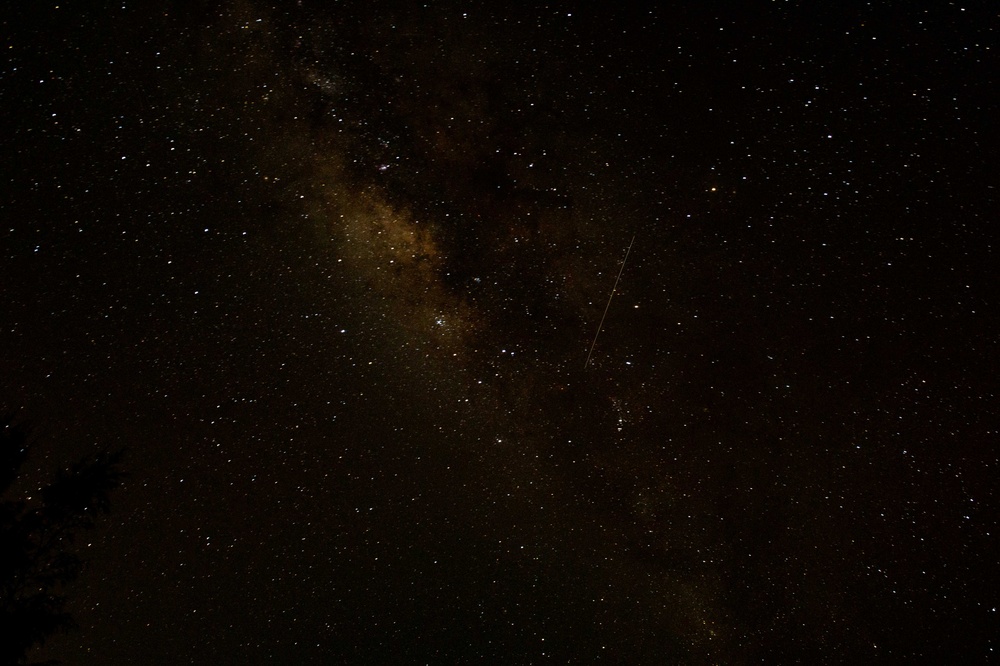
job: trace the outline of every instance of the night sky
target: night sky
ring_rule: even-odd
[[[984,663],[998,647],[999,326],[998,7],[986,2],[685,2],[648,10],[635,3],[328,2],[224,2],[222,9],[126,0],[117,3],[25,2],[0,14],[4,55],[0,68],[0,403],[32,425],[36,443],[24,489],[52,469],[104,448],[127,447],[127,483],[112,496],[113,512],[77,544],[90,565],[69,592],[79,628],[32,654],[73,664],[530,663]]]

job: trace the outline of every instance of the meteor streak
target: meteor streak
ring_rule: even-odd
[[[590,359],[600,333],[612,299],[622,274],[630,252],[635,239],[635,235],[633,235],[624,257],[618,274],[611,291],[603,314],[598,328],[589,351],[584,366],[584,370],[588,365]]]

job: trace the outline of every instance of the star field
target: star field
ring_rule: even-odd
[[[43,471],[105,446],[128,446],[126,485],[112,496],[113,513],[79,545],[90,565],[68,593],[79,630],[49,640],[32,658],[84,663],[987,663],[997,647],[997,277],[996,272],[996,11],[978,3],[861,3],[825,8],[784,2],[694,4],[652,9],[554,3],[524,10],[485,3],[266,3],[238,0],[217,10],[123,4],[102,10],[41,3],[2,13],[7,43],[0,90],[5,163],[0,211],[0,401],[36,430],[33,464]]]

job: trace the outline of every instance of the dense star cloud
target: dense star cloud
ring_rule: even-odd
[[[80,630],[52,640],[34,656],[76,663],[592,663],[812,663],[985,660],[996,647],[996,348],[994,68],[989,36],[998,17],[978,7],[816,9],[784,3],[641,8],[555,5],[528,9],[461,3],[262,3],[245,0],[194,13],[125,5],[104,11],[34,3],[2,17],[9,39],[0,109],[7,132],[0,262],[6,313],[0,329],[0,399],[37,426],[39,464],[63,464],[100,448],[129,446],[129,481],[112,499],[115,511],[84,549],[89,564],[70,599]]]

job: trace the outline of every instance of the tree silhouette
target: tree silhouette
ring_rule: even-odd
[[[109,512],[111,491],[119,486],[124,476],[119,467],[123,451],[107,452],[85,459],[57,472],[53,481],[38,492],[18,500],[8,497],[27,457],[30,446],[28,432],[15,423],[12,414],[0,415],[0,561],[0,664],[23,664],[28,651],[43,642],[54,633],[74,627],[71,616],[66,612],[64,590],[80,573],[83,562],[74,551],[73,545],[78,532],[94,527],[97,516]]]

